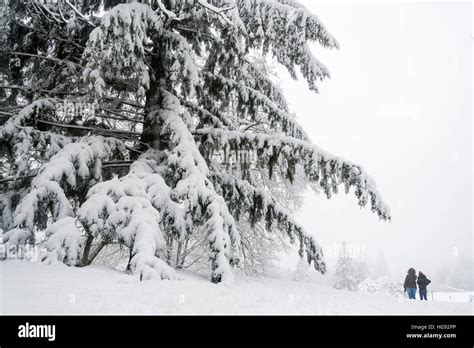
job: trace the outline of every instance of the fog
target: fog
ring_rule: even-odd
[[[472,106],[472,9],[470,3],[354,3],[320,2],[307,0],[301,2],[318,16],[340,43],[340,50],[327,50],[316,44],[312,46],[313,53],[331,70],[331,79],[321,82],[319,95],[310,92],[304,79],[294,82],[283,69],[279,69],[280,79],[291,108],[313,142],[328,151],[361,165],[375,180],[379,190],[391,209],[393,222],[381,222],[368,208],[360,209],[354,196],[341,193],[328,201],[324,195],[307,194],[303,208],[297,214],[299,222],[326,248],[345,240],[349,244],[362,247],[370,258],[383,252],[394,277],[403,277],[409,266],[431,275],[443,267],[452,267],[461,256],[472,255],[473,197]],[[329,266],[334,262],[334,256],[326,252]]]

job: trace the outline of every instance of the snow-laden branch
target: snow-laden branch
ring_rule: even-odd
[[[44,99],[39,99],[25,107],[16,114],[10,117],[4,125],[0,126],[0,146],[8,150],[13,162],[11,175],[15,178],[19,178],[30,174],[32,167],[32,158],[38,158],[42,161],[46,161],[58,152],[58,151],[71,142],[69,138],[61,135],[48,132],[42,132],[28,125],[33,124],[38,116],[51,111],[54,107],[56,99],[48,98]]]
[[[83,239],[81,230],[77,226],[76,221],[73,217],[67,216],[60,219],[49,226],[45,232],[47,239],[45,245],[47,252],[42,258],[42,261],[48,264],[60,262],[70,266],[75,266],[79,262],[82,250]]]
[[[80,12],[69,0],[65,0],[65,2],[79,17],[91,26],[95,28],[96,26]]]
[[[96,97],[100,98],[105,95],[106,83],[106,76],[114,76],[117,71],[128,71],[128,75],[121,78],[127,79],[129,85],[133,81],[132,85],[137,84],[136,95],[142,96],[149,87],[150,78],[145,58],[145,47],[148,42],[150,33],[162,33],[163,27],[163,20],[149,5],[134,2],[118,5],[105,14],[101,21],[101,25],[92,31],[82,58],[86,63],[86,68],[82,76],[88,84],[88,88]],[[127,52],[127,58],[123,57],[123,52]]]
[[[316,82],[330,76],[329,72],[312,54],[308,46],[308,41],[316,41],[325,47],[332,48],[338,48],[339,44],[327,30],[317,17],[301,6],[296,6],[292,3],[285,1],[262,0],[249,7],[245,1],[239,2],[239,12],[248,32],[253,34],[246,37],[249,47],[253,48],[262,49],[264,53],[271,52],[278,62],[287,68],[291,75],[296,78],[295,67],[299,67],[311,90],[318,91]]]
[[[178,19],[176,14],[173,12],[167,9],[164,4],[163,4],[161,0],[157,0],[157,1],[159,8],[168,18],[173,19]]]
[[[109,180],[93,186],[88,193],[87,199],[82,205],[79,211],[79,218],[89,236],[94,238],[100,236],[102,240],[113,240],[117,239],[130,248],[132,256],[129,267],[132,272],[138,274],[141,279],[157,278],[162,279],[177,279],[174,271],[163,261],[166,249],[164,227],[180,237],[186,233],[186,228],[182,210],[179,204],[171,200],[171,190],[166,184],[164,180],[154,169],[156,165],[156,152],[150,150],[133,163],[128,174],[122,178]]]
[[[248,59],[246,59],[245,69],[238,70],[238,73],[244,73],[242,77],[247,81],[247,85],[252,88],[261,92],[271,100],[275,102],[280,109],[288,113],[289,108],[285,97],[281,88],[276,85],[264,72],[257,68],[254,61],[253,62]]]
[[[180,100],[183,106],[186,107],[191,115],[199,117],[199,120],[204,124],[208,124],[213,126],[211,127],[218,127],[224,129],[233,128],[233,124],[228,117],[218,110],[214,113],[212,113],[206,109],[190,101],[186,100]]]
[[[301,140],[279,135],[273,135],[259,134],[250,132],[228,131],[220,129],[204,129],[194,131],[198,134],[206,135],[206,141],[210,147],[221,148],[228,143],[232,148],[243,149],[253,149],[271,167],[278,163],[280,170],[291,178],[295,168],[289,165],[291,163],[298,164],[303,167],[306,175],[310,181],[319,183],[329,199],[333,193],[338,193],[338,185],[343,184],[347,193],[351,187],[355,187],[355,194],[358,199],[358,204],[363,208],[370,200],[371,210],[384,220],[390,220],[390,211],[388,207],[383,201],[374,181],[360,166],[333,155],[312,144]],[[286,165],[281,161],[286,160]]]
[[[212,73],[208,71],[202,71],[201,73],[208,85],[208,88],[219,91],[222,97],[229,95],[231,91],[236,91],[242,101],[241,106],[242,109],[247,108],[253,118],[256,118],[259,113],[266,112],[270,122],[275,128],[292,137],[304,140],[308,139],[306,134],[300,125],[296,121],[292,115],[282,110],[270,99],[260,91],[248,86],[242,81],[239,82],[221,75]]]
[[[36,116],[40,112],[44,110],[53,109],[54,107],[54,103],[58,99],[48,98],[38,99],[23,108],[18,114],[19,115],[9,118],[8,120],[4,125],[0,127],[0,140],[4,141],[6,139],[12,136],[20,127],[24,125],[26,121]]]
[[[205,8],[215,13],[226,23],[231,26],[235,25],[232,22],[224,13],[225,12],[235,8],[235,5],[227,7],[220,8],[215,6],[211,4],[205,0],[197,0],[198,3]]]
[[[55,57],[51,57],[37,54],[34,54],[22,52],[13,51],[8,53],[11,55],[23,56],[40,59],[47,60],[61,64],[67,65],[69,67],[78,67],[83,68],[83,66],[77,63],[67,60],[60,59]]]
[[[180,105],[178,99],[167,91],[161,90],[163,98],[160,109],[154,114],[158,119],[162,134],[171,134],[167,154],[167,164],[175,177],[174,194],[178,199],[183,201],[185,211],[192,212],[195,220],[198,216],[205,221],[204,227],[208,234],[212,272],[211,279],[214,283],[232,281],[231,265],[238,263],[238,250],[240,239],[233,216],[230,214],[223,198],[216,193],[212,184],[207,177],[209,173],[209,169],[196,144],[194,139],[182,117],[178,112]]]
[[[33,232],[35,228],[46,228],[49,212],[54,222],[67,216],[73,216],[73,211],[68,196],[65,191],[76,191],[76,195],[82,195],[81,191],[87,190],[91,186],[101,181],[101,161],[112,154],[117,149],[123,148],[123,144],[117,140],[112,138],[92,137],[81,143],[72,143],[67,145],[43,165],[37,176],[33,179],[30,192],[22,199],[15,212],[14,230],[7,232],[4,236],[4,240],[18,240],[17,234],[22,235],[21,239],[24,243],[29,238],[33,238]]]
[[[251,224],[255,224],[261,220],[265,221],[267,231],[271,229],[273,224],[277,224],[277,229],[287,234],[292,244],[297,237],[300,244],[299,253],[302,258],[305,252],[308,263],[314,262],[314,268],[322,273],[326,272],[326,266],[323,260],[323,255],[322,250],[313,237],[306,232],[303,227],[296,222],[291,216],[290,212],[276,202],[275,198],[263,189],[257,188],[251,184],[246,180],[240,179],[234,175],[232,176],[222,171],[213,174],[212,179],[216,186],[220,187],[224,198],[233,209],[232,213],[237,216],[243,212],[248,215],[248,218]]]

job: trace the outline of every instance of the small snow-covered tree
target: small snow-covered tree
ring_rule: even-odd
[[[302,258],[298,262],[293,278],[296,281],[310,281],[311,279],[309,273],[310,268],[307,262]]]
[[[51,257],[71,265],[89,265],[109,244],[118,244],[129,250],[128,269],[142,278],[175,278],[173,267],[182,266],[187,242],[204,235],[211,280],[216,283],[233,279],[231,268],[242,263],[246,239],[253,244],[249,228],[299,243],[299,254],[319,272],[326,272],[322,251],[315,238],[293,219],[284,198],[292,196],[289,188],[294,185],[317,185],[329,199],[343,187],[346,193],[353,191],[360,206],[368,206],[382,220],[390,220],[390,214],[373,181],[360,166],[333,155],[313,144],[290,112],[282,92],[262,67],[250,58],[252,53],[272,56],[296,78],[298,68],[311,90],[318,92],[317,82],[330,76],[327,68],[313,56],[308,43],[315,42],[327,48],[337,48],[338,44],[317,17],[293,0],[219,0],[65,1],[12,1],[8,2],[5,19],[9,30],[1,42],[0,73],[2,77],[0,144],[0,222],[4,241],[13,244],[36,243],[44,233],[43,242]],[[215,154],[224,153],[255,153],[255,160],[228,163]],[[61,226],[69,226],[66,233],[61,231]],[[252,255],[258,249],[251,245]]]
[[[360,283],[367,278],[368,274],[367,267],[363,260],[357,260],[351,257],[348,252],[347,247],[345,242],[343,242],[337,262],[335,274],[335,279],[334,288],[339,289],[344,289],[352,291],[356,291]]]
[[[364,280],[359,284],[357,289],[359,292],[371,294],[383,295],[387,295],[399,297],[403,297],[403,284],[392,279],[386,276],[382,276],[380,277],[368,278]]]

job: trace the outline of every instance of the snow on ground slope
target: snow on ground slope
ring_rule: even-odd
[[[337,290],[322,285],[286,280],[237,277],[232,285],[214,285],[207,279],[185,272],[180,272],[181,281],[170,281],[148,280],[141,283],[137,278],[109,268],[94,266],[83,268],[72,268],[62,265],[47,265],[17,260],[0,261],[0,313],[5,314],[472,314],[472,303],[455,303],[411,301],[388,297]]]
[[[474,297],[474,292],[465,291],[463,292],[437,292],[431,293],[431,299],[435,301],[453,302],[466,303],[471,302]]]

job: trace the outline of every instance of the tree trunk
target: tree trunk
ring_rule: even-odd
[[[101,241],[99,245],[94,249],[90,255],[90,256],[87,262],[87,265],[89,265],[93,262],[96,257],[107,243],[105,241]]]
[[[187,255],[188,244],[189,242],[189,237],[186,237],[184,246],[184,250],[182,254],[181,260],[179,261],[178,268],[181,269],[182,269]]]
[[[89,255],[92,244],[94,238],[92,235],[88,234],[86,238],[83,254],[80,264],[80,266],[84,266],[88,265],[87,260],[89,259]]]
[[[132,253],[133,248],[129,248],[129,258],[128,263],[126,269],[126,271],[130,272],[131,270],[131,260],[133,256],[133,251]]]
[[[175,265],[176,268],[181,268],[180,265],[180,261],[182,248],[183,244],[182,240],[179,240],[177,248],[177,252],[176,256]]]
[[[172,235],[170,235],[169,240],[167,254],[167,261],[168,265],[172,265],[171,264],[172,251],[174,243],[174,239]]]
[[[166,69],[164,68],[166,65],[166,59],[162,52],[167,52],[168,46],[166,42],[163,42],[154,49],[150,65],[154,67],[154,75],[150,70],[150,84],[145,96],[145,113],[142,133],[140,140],[151,147],[156,149],[160,147],[160,139],[159,134],[160,130],[157,126],[155,117],[150,116],[151,113],[159,108],[161,104],[161,97],[160,88],[165,86],[166,82],[164,76]],[[145,151],[148,149],[142,146],[141,151]]]

